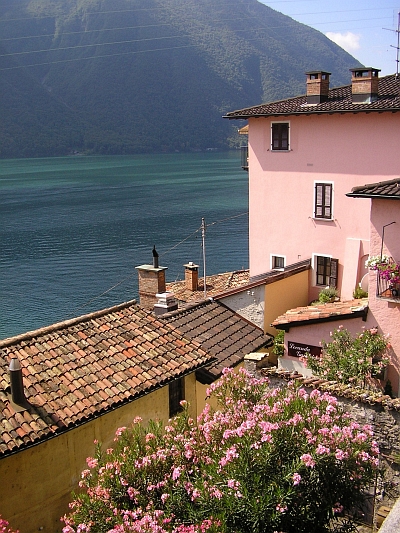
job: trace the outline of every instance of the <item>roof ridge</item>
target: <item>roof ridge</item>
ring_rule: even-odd
[[[30,340],[35,337],[54,332],[58,330],[84,322],[97,317],[103,316],[111,312],[115,312],[138,303],[135,299],[129,301],[84,315],[70,319],[65,320],[60,322],[21,334],[1,340],[0,341],[0,349],[8,347],[20,342]]]

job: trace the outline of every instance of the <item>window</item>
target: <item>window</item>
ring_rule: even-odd
[[[315,196],[314,217],[322,219],[332,219],[332,196],[333,188],[332,183],[315,183]]]
[[[285,265],[285,258],[281,256],[274,256],[273,254],[272,259],[272,269],[284,269]]]
[[[169,416],[172,417],[174,416],[182,410],[182,406],[180,404],[181,401],[184,400],[184,378],[181,378],[174,381],[169,384]]]
[[[280,150],[289,151],[289,123],[278,122],[271,124],[271,150],[274,151],[282,151]]]
[[[316,261],[316,285],[321,286],[337,287],[338,263],[338,259],[334,259],[326,256],[317,256]]]

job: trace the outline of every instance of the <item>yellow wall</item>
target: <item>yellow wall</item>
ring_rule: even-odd
[[[60,517],[68,512],[68,504],[71,499],[71,491],[76,489],[82,471],[86,466],[86,457],[94,455],[94,439],[100,441],[105,448],[112,447],[113,440],[117,427],[130,426],[134,417],[141,416],[145,424],[151,419],[158,419],[166,423],[169,417],[169,406],[168,385],[156,391],[68,432],[62,434],[46,442],[0,460],[0,515],[9,521],[11,527],[19,529],[21,533],[32,533],[40,531],[51,533],[59,533],[64,525],[60,521]],[[194,373],[185,378],[185,396],[190,405],[190,416],[197,418],[196,383]]]
[[[270,325],[277,317],[283,314],[288,310],[296,307],[308,305],[309,270],[307,270],[278,281],[265,285],[265,303],[264,326],[264,331],[275,336],[278,331]]]

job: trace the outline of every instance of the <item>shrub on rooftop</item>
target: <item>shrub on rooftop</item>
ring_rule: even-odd
[[[380,376],[385,367],[389,364],[388,350],[390,346],[388,337],[379,333],[377,328],[364,329],[353,337],[346,328],[340,326],[330,333],[331,341],[322,341],[322,357],[307,355],[301,359],[312,371],[314,375],[319,376],[325,379],[365,387],[369,378]]]
[[[351,531],[351,519],[339,520],[341,513],[353,513],[364,500],[364,490],[376,476],[378,465],[378,449],[369,426],[360,426],[343,413],[334,397],[316,390],[309,393],[293,384],[283,389],[270,389],[267,380],[256,380],[242,369],[238,374],[226,369],[221,380],[212,385],[210,393],[217,397],[221,408],[215,412],[207,405],[196,423],[190,419],[186,408],[164,428],[154,421],[146,429],[137,419],[130,429],[121,428],[117,431],[114,448],[103,451],[98,443],[94,457],[89,458],[80,483],[82,493],[74,495],[70,514],[64,517],[64,533],[129,533],[133,532],[176,533],[314,533]]]

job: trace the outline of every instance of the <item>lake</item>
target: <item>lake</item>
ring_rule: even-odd
[[[135,266],[152,263],[152,247],[156,245],[160,265],[168,267],[166,274],[167,281],[184,279],[183,264],[191,261],[203,265],[201,223],[203,216],[206,224],[206,274],[210,274],[248,268],[248,174],[241,169],[239,152],[123,156],[76,156],[59,158],[0,160],[0,338],[4,338],[107,307],[138,297],[138,276]],[[199,274],[203,275],[202,265]]]

